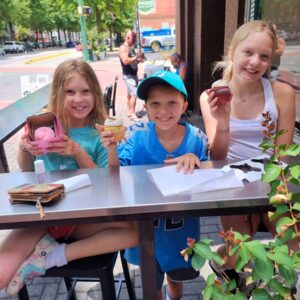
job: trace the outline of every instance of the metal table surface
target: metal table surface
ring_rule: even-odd
[[[48,182],[73,176],[84,173],[88,173],[93,185],[66,194],[65,198],[45,207],[46,216],[41,220],[34,205],[26,204],[10,205],[7,189],[26,183],[35,182],[35,176],[34,172],[16,173],[0,173],[0,229],[8,229],[12,228],[42,226],[75,223],[92,223],[109,221],[134,220],[139,221],[139,230],[141,253],[141,270],[143,290],[143,299],[155,300],[156,291],[154,259],[154,238],[153,221],[159,217],[224,215],[228,214],[247,213],[265,211],[269,208],[267,196],[269,186],[260,182],[245,183],[245,187],[225,190],[188,195],[178,195],[170,197],[164,197],[153,183],[145,171],[148,169],[162,166],[154,165],[99,169],[84,169],[73,171],[65,171],[48,173]],[[202,168],[220,167],[224,165],[224,161],[202,162]]]

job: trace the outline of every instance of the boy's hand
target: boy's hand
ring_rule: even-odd
[[[110,131],[105,131],[105,127],[102,125],[96,124],[95,127],[99,132],[101,137],[101,142],[104,147],[108,149],[112,147],[116,147],[117,143],[114,138],[113,133]]]
[[[163,162],[167,164],[177,163],[176,170],[178,172],[180,172],[183,167],[183,170],[184,174],[191,173],[193,173],[194,168],[196,167],[200,167],[200,161],[198,157],[194,154],[193,153],[190,153],[186,154],[176,158],[167,159]]]

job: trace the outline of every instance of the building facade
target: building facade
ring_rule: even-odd
[[[141,32],[145,30],[152,29],[170,28],[175,29],[175,25],[176,21],[175,22],[176,12],[176,0],[139,0],[138,6],[139,8],[139,14],[140,30]]]

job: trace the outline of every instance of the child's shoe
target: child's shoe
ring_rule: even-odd
[[[45,274],[45,266],[47,255],[55,248],[60,244],[49,235],[45,235],[37,244],[33,252],[23,263],[20,267],[11,281],[6,288],[6,293],[11,296],[12,296],[18,293],[27,281],[31,280],[35,277],[40,276]]]

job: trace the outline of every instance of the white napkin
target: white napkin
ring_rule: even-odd
[[[83,174],[79,175],[54,182],[52,183],[55,183],[64,184],[65,190],[65,192],[70,192],[84,187],[88,186],[92,184],[90,178],[88,174]]]
[[[222,169],[197,169],[191,174],[185,174],[181,171],[182,172],[176,172],[176,166],[173,165],[160,168],[153,169],[147,170],[147,173],[164,196],[168,196],[181,193],[195,193],[207,191],[223,189],[227,188],[240,187],[244,184],[236,178],[234,172],[226,173],[225,175]]]

